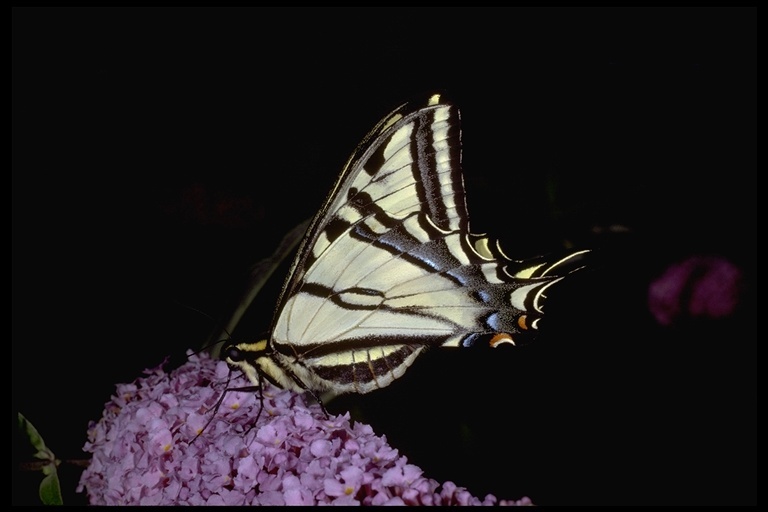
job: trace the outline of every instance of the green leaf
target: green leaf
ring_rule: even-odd
[[[36,451],[33,455],[33,457],[49,462],[42,465],[41,469],[44,477],[40,484],[39,491],[39,496],[43,504],[50,505],[62,505],[63,501],[60,484],[57,472],[57,466],[59,462],[51,450],[45,445],[44,441],[36,428],[20,413],[18,413],[18,427],[26,436],[32,446]]]
[[[60,484],[57,472],[54,465],[52,464],[46,467],[53,467],[53,471],[51,473],[44,477],[40,484],[39,491],[39,496],[43,504],[48,505],[63,505],[63,497],[62,497]]]
[[[37,451],[34,455],[35,458],[49,460],[53,460],[55,459],[52,452],[47,448],[41,436],[35,427],[20,413],[18,413],[18,426],[21,431],[25,433],[31,444]]]

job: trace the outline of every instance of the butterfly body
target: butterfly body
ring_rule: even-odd
[[[508,258],[493,238],[470,233],[461,166],[460,118],[458,108],[435,94],[423,103],[403,105],[382,120],[354,151],[324,204],[311,223],[286,280],[273,322],[270,338],[255,343],[231,342],[222,353],[232,368],[240,369],[258,386],[262,376],[284,388],[335,393],[365,393],[385,387],[403,375],[423,351],[432,347],[468,347],[480,344],[523,343],[540,319],[546,289],[571,271],[583,252],[574,253],[560,260],[515,261]]]

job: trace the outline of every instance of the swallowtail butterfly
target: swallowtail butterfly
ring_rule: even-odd
[[[320,210],[311,222],[292,265],[276,309],[269,339],[253,342],[229,341],[222,349],[222,358],[234,369],[240,370],[258,387],[263,378],[283,388],[318,393],[365,393],[387,386],[402,375],[421,353],[432,347],[469,347],[481,344],[520,344],[538,325],[547,289],[579,266],[582,250],[555,261],[539,260],[514,261],[507,257],[494,239],[470,233],[461,166],[460,110],[436,94],[422,102],[403,104],[378,123],[352,154]]]

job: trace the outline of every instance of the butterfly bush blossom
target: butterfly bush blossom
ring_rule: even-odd
[[[86,491],[92,505],[310,505],[319,504],[354,505],[531,505],[530,499],[498,500],[493,494],[480,499],[451,482],[441,483],[423,476],[421,469],[411,464],[366,424],[350,422],[349,413],[326,418],[317,404],[307,405],[300,395],[268,385],[264,389],[264,409],[258,422],[254,425],[260,406],[258,396],[251,392],[227,391],[218,412],[212,411],[223,390],[210,384],[225,382],[229,374],[227,365],[204,356],[192,355],[184,366],[168,375],[159,367],[145,371],[146,376],[130,384],[119,384],[100,421],[91,423],[84,450],[92,454],[91,463],[81,477],[78,492]],[[228,387],[250,386],[242,376]]]
[[[670,265],[663,274],[651,283],[648,292],[648,304],[651,312],[659,324],[666,326],[690,319],[707,318],[715,319],[728,317],[733,314],[738,307],[743,289],[743,274],[739,267],[723,257],[703,255],[694,255],[680,262]]]

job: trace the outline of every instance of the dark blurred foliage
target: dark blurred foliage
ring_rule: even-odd
[[[522,258],[571,246],[597,248],[593,269],[576,276],[551,295],[542,337],[523,349],[459,352],[432,351],[386,391],[332,401],[329,410],[351,410],[437,480],[452,480],[478,496],[531,497],[536,504],[756,504],[756,8],[516,8],[498,9],[14,8],[12,12],[12,413],[23,412],[61,459],[81,458],[88,422],[98,418],[116,383],[129,382],[167,356],[182,361],[186,348],[198,348],[230,309],[253,263],[271,254],[283,234],[316,211],[351,150],[377,120],[404,100],[437,89],[446,91],[462,107],[465,179],[473,230],[498,235],[510,255]],[[670,265],[696,253],[726,258],[740,269],[746,286],[733,316],[658,326],[647,308],[648,285]],[[257,301],[237,336],[252,337],[267,329],[287,264]],[[34,478],[14,472],[14,504],[34,503]],[[84,497],[73,493],[79,470],[64,468],[65,503],[83,503]],[[14,437],[14,467],[25,455],[22,441]]]

